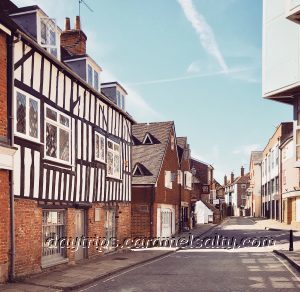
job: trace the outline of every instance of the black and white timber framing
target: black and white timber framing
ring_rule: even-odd
[[[115,105],[107,98],[92,88],[75,74],[61,62],[57,60],[23,34],[21,40],[15,43],[14,48],[14,103],[16,96],[16,91],[20,90],[39,100],[40,113],[39,118],[39,141],[32,141],[14,133],[14,146],[18,148],[14,161],[14,193],[15,197],[30,198],[50,202],[63,202],[71,204],[79,203],[106,202],[131,202],[131,128],[133,121],[131,117]],[[70,149],[71,163],[61,163],[47,159],[45,155],[45,108],[46,104],[70,117],[71,137]],[[121,174],[120,179],[111,178],[107,176],[106,164],[95,160],[95,132],[101,133],[106,139],[110,139],[119,144],[121,151]]]

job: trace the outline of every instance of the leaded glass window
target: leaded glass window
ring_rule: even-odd
[[[29,99],[29,134],[31,137],[38,138],[38,120],[39,116],[38,111],[38,102],[32,99]]]
[[[105,137],[102,135],[98,133],[95,133],[95,159],[101,161],[101,162],[105,162]]]
[[[17,92],[17,126],[16,128],[17,132],[21,133],[26,134],[26,96],[23,94],[19,92]]]
[[[94,88],[97,90],[99,90],[99,75],[97,71],[94,71]]]
[[[46,123],[46,155],[50,157],[57,158],[57,127],[54,126],[48,123]]]
[[[121,166],[120,146],[120,145],[110,140],[108,140],[107,157],[107,174],[112,177],[120,179],[118,178],[120,178],[121,170],[120,172]]]
[[[16,91],[15,97],[16,95],[15,116],[16,116],[15,123],[15,130],[16,134],[28,139],[37,140],[39,139],[39,132],[40,128],[39,126],[40,122],[39,117],[40,119],[39,112],[40,111],[39,104],[39,100],[24,92]]]
[[[47,157],[61,161],[66,162],[70,162],[70,146],[71,148],[70,141],[70,118],[62,114],[58,111],[47,106],[46,109],[46,148],[45,152]]]
[[[89,85],[93,86],[93,70],[91,66],[89,64],[88,66],[88,76],[87,80],[88,84],[91,84]]]

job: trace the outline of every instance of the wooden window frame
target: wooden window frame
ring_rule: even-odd
[[[15,115],[14,122],[14,134],[19,137],[23,138],[27,140],[33,141],[37,143],[41,143],[40,142],[41,133],[40,135],[41,124],[41,118],[40,101],[39,99],[24,91],[19,89],[15,88],[14,105],[14,117]],[[21,94],[25,95],[26,101],[26,110],[25,108],[26,114],[26,121],[25,119],[26,132],[25,134],[17,131],[17,95],[18,91]],[[31,99],[37,102],[38,106],[38,122],[37,129],[38,137],[36,138],[29,135],[29,100]]]

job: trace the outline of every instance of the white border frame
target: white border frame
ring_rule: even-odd
[[[37,143],[40,143],[41,134],[40,132],[41,128],[40,123],[41,125],[41,115],[40,100],[23,90],[19,89],[15,87],[14,90],[14,135]],[[26,134],[21,133],[17,131],[17,92],[21,92],[20,93],[25,95],[26,97]],[[32,99],[38,103],[38,136],[39,137],[35,138],[29,135],[29,99]]]
[[[95,157],[94,156],[95,160],[103,163],[106,163],[107,144],[106,141],[105,136],[100,133],[96,131],[95,132],[95,141],[94,143]],[[103,138],[104,140],[104,158],[103,160],[99,158],[96,157],[96,135],[98,135],[100,140],[100,138]]]
[[[72,144],[72,126],[71,128],[72,122],[72,118],[67,115],[56,109],[45,103],[44,110],[44,158],[58,163],[63,163],[68,165],[72,165],[72,158],[71,154]],[[48,122],[52,125],[57,127],[59,129],[65,130],[69,132],[69,160],[67,161],[57,158],[51,157],[46,154],[46,146],[47,148],[46,141],[46,123]],[[46,110],[48,108],[54,111],[58,114],[57,119],[58,117],[58,121],[56,122],[48,118],[47,119]],[[59,115],[63,116],[69,120],[69,127],[63,126],[59,121]],[[60,152],[59,147],[59,130],[57,133],[57,156],[59,157]]]

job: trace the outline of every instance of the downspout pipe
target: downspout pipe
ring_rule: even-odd
[[[154,203],[155,189],[155,185],[152,186],[152,191],[150,201],[150,216],[149,214],[150,218],[149,217],[150,221],[150,238],[153,238],[154,237],[153,226],[154,219],[153,217],[154,213],[153,211],[154,207]]]
[[[15,41],[14,40],[14,36],[13,34],[7,37],[7,99],[8,105],[7,103],[8,109],[8,139],[10,146],[14,146],[14,120],[13,118],[14,106],[14,48]],[[13,174],[13,170],[9,171],[10,195],[10,250],[9,257],[10,255],[9,277],[9,281],[12,282],[15,277],[15,234],[14,201],[14,194],[13,190],[14,186]],[[16,40],[19,41],[19,38]]]

